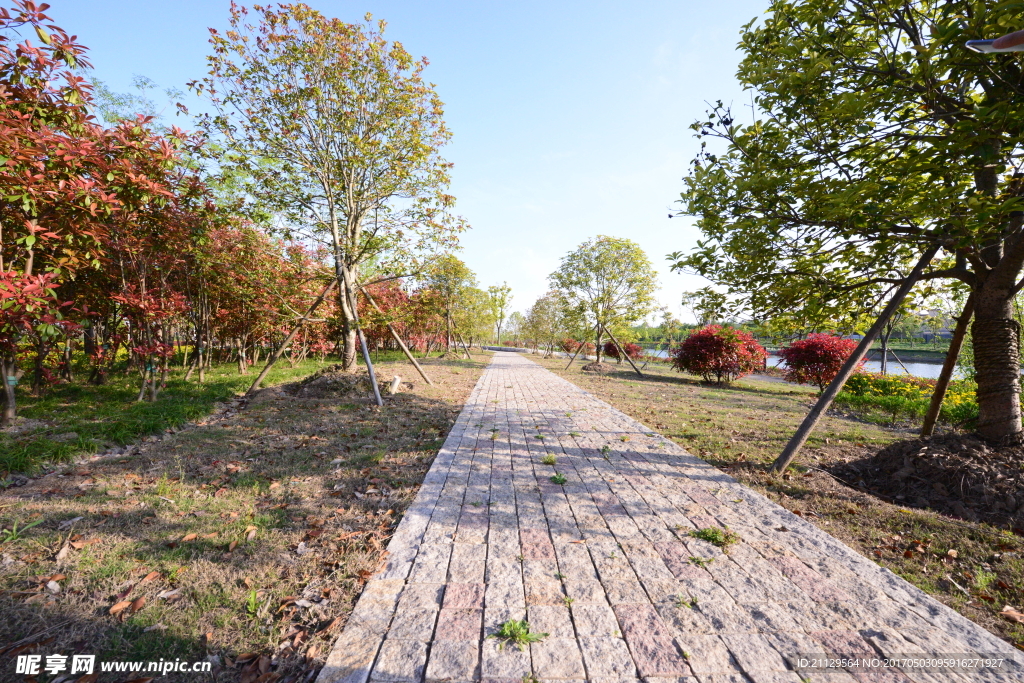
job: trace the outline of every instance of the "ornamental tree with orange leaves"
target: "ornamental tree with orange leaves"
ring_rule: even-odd
[[[427,59],[416,60],[398,43],[384,39],[384,22],[353,24],[326,17],[304,4],[244,7],[231,3],[230,30],[223,34],[211,29],[209,76],[191,87],[208,95],[216,114],[203,118],[206,129],[220,138],[229,151],[218,162],[247,180],[245,191],[261,209],[280,215],[290,232],[302,232],[329,243],[338,289],[345,368],[355,369],[357,296],[360,286],[376,278],[417,272],[421,255],[452,247],[463,223],[450,213],[455,198],[446,193],[451,165],[438,152],[451,136],[443,121],[442,103],[422,75]],[[373,262],[373,278],[363,272]]]

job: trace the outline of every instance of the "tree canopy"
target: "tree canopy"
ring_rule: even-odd
[[[560,267],[549,276],[552,287],[558,291],[568,317],[576,316],[583,319],[587,327],[609,327],[632,324],[648,315],[655,307],[654,293],[657,288],[656,275],[648,258],[639,245],[629,239],[599,236],[582,244],[574,251],[563,257]],[[598,358],[599,363],[604,331],[599,328],[595,333]]]
[[[841,3],[830,0],[776,0],[763,20],[749,23],[741,34],[739,80],[752,91],[755,114],[749,123],[720,103],[692,127],[702,139],[702,150],[685,182],[684,211],[695,216],[703,237],[693,254],[672,254],[676,268],[692,270],[726,286],[756,314],[799,310],[808,316],[826,319],[868,309],[908,272],[910,263],[931,244],[942,245],[943,254],[924,275],[925,280],[957,279],[976,293],[974,332],[976,343],[980,435],[997,440],[1021,438],[1017,327],[1010,308],[1024,262],[1021,145],[1024,135],[1024,106],[1021,58],[1017,54],[979,55],[962,48],[965,40],[1000,34],[1011,18],[1005,6],[981,1],[893,0]]]

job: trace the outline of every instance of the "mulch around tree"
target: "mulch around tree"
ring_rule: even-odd
[[[833,465],[828,469],[834,476],[855,487],[903,506],[930,509],[973,522],[981,521],[1024,534],[1024,445],[995,447],[970,434],[944,434],[929,438],[900,440],[891,444],[869,457]]]

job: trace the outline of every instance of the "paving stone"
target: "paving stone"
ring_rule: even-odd
[[[409,583],[399,597],[398,609],[403,610],[422,608],[431,609],[440,609],[441,600],[445,590],[444,584],[436,583]]]
[[[357,683],[413,680],[518,683],[531,672],[548,680],[608,683],[768,683],[798,683],[782,657],[802,653],[997,653],[1016,666],[1024,666],[1024,655],[813,526],[750,490],[602,402],[515,353],[498,352],[478,382],[392,538],[385,568],[368,582],[346,626],[328,656],[317,683]],[[901,683],[1023,683],[1024,673],[947,674],[858,671],[856,680]],[[528,618],[534,629],[552,634],[526,651],[499,650],[497,640],[484,638],[507,620]],[[743,539],[729,554],[688,534],[697,528],[728,526]],[[853,683],[855,677],[844,671],[803,671],[809,683]],[[547,452],[555,453],[569,484],[559,487],[548,482],[551,469],[538,461]],[[491,426],[500,430],[497,440],[489,439]]]
[[[439,611],[435,635],[435,640],[479,640],[481,636],[483,609],[448,608],[444,608]]]
[[[704,635],[684,633],[675,637],[677,646],[686,654],[686,661],[694,674],[731,673],[740,671],[740,667],[721,638],[716,635]]]
[[[424,675],[427,656],[427,644],[416,641],[386,639],[382,645],[370,677],[371,681],[411,683],[421,681]]]
[[[605,589],[609,602],[614,605],[623,604],[649,604],[649,599],[638,581],[634,580],[630,581],[607,581],[602,583]]]
[[[511,679],[521,683],[524,676],[530,673],[532,669],[529,649],[522,651],[512,645],[502,648],[497,639],[486,639],[481,645],[481,675],[485,680],[489,678]]]
[[[526,601],[526,605],[555,605],[564,604],[565,593],[560,582],[556,581],[535,580],[535,581],[525,581]]]
[[[483,608],[484,594],[485,585],[481,583],[466,584],[450,583],[445,587],[443,607],[448,608]]]
[[[549,637],[530,645],[533,672],[542,679],[583,679],[586,675],[578,643],[575,638],[559,638]]]
[[[598,680],[604,677],[615,680],[636,678],[637,673],[630,652],[624,640],[620,638],[610,637],[580,637],[579,641],[587,671],[591,680]]]
[[[479,641],[475,639],[467,641],[438,641],[431,646],[426,671],[426,680],[430,682],[439,681],[474,681],[480,678],[480,648]]]
[[[749,675],[756,671],[785,671],[789,668],[778,651],[773,648],[768,641],[758,634],[724,634],[722,639],[731,652],[743,671]]]
[[[429,642],[432,638],[439,611],[435,608],[411,608],[397,610],[388,630],[388,636],[395,639],[410,640],[417,640],[423,642]]]
[[[599,581],[590,579],[584,580],[578,580],[571,578],[566,578],[564,585],[565,591],[568,596],[574,600],[573,604],[608,604],[608,600],[605,594],[605,589]]]
[[[610,637],[622,632],[620,626],[612,609],[606,605],[598,604],[574,604],[572,606],[573,620],[575,624],[577,635],[581,637]]]

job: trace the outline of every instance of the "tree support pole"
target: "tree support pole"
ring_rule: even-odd
[[[468,360],[472,360],[472,357],[463,338],[461,334],[456,327],[453,326],[453,329],[461,344]]]
[[[921,433],[922,438],[932,434],[957,361],[974,311],[974,292],[972,291],[965,303],[954,330],[946,357],[934,390],[928,410],[923,422]]]
[[[925,251],[911,272],[903,281],[875,322],[858,345],[856,349],[846,361],[838,374],[819,398],[783,451],[773,464],[772,469],[781,473],[790,465],[849,377],[861,362],[887,321],[900,305],[916,283],[925,268],[939,250],[940,245],[935,244]]]
[[[572,364],[577,356],[584,347],[585,346],[585,342],[581,343],[570,359],[570,360],[565,369],[567,370]]]
[[[642,372],[637,367],[633,361],[625,352],[621,344],[619,344],[617,340],[607,326],[602,323],[600,325],[609,336],[621,355],[627,360],[637,374],[642,377],[644,376]]]
[[[336,278],[331,280],[310,307],[306,313],[293,328],[282,343],[269,358],[267,363],[261,372],[247,391],[245,395],[250,396],[257,391],[272,367],[279,359],[301,329],[311,317],[333,288],[337,282]],[[202,359],[200,350],[199,358],[201,363]]]
[[[349,281],[348,270],[342,269],[344,280],[342,284],[344,292],[342,292],[348,299],[352,308],[352,320],[355,325],[357,336],[359,340],[362,354],[367,368],[369,377],[375,400],[379,407],[383,407],[383,402],[376,379],[375,371],[365,338],[359,319],[357,307],[357,292],[353,289],[352,285]]]
[[[433,383],[423,370],[394,328],[388,321],[386,324],[390,333],[408,359],[414,366],[420,375],[429,385],[433,386]],[[359,288],[377,312],[383,316],[384,313],[364,286]]]

